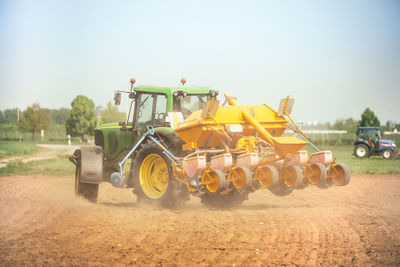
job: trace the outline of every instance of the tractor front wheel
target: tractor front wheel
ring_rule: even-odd
[[[393,151],[392,151],[388,149],[384,150],[382,153],[382,157],[385,159],[392,159],[394,155]]]

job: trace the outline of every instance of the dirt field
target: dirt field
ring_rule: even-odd
[[[99,205],[73,198],[73,177],[0,177],[0,266],[37,265],[77,266],[90,265],[165,265],[169,266],[182,265],[187,266],[200,265],[223,266],[294,265],[400,265],[400,176],[354,176],[347,187],[334,187],[327,190],[308,188],[283,198],[276,197],[265,190],[252,194],[241,208],[233,210],[216,210],[204,208],[198,199],[193,197],[183,210],[169,210],[137,205],[131,190],[114,189],[108,184],[102,184],[100,190]]]

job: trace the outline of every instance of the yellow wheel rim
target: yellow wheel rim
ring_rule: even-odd
[[[311,165],[310,167],[310,171],[309,182],[314,185],[316,185],[320,182],[322,174],[320,169],[315,165]]]
[[[291,187],[295,185],[297,178],[297,174],[295,169],[291,166],[287,167],[286,168],[284,171],[284,177],[283,177],[285,184],[289,187]]]
[[[242,168],[234,168],[231,173],[231,180],[234,186],[238,189],[242,189],[246,184],[246,178],[247,180],[246,174],[243,170]]]
[[[169,177],[168,167],[164,159],[160,155],[156,154],[151,154],[146,156],[142,163],[140,167],[140,184],[142,189],[146,196],[152,199],[158,199],[162,197],[165,193],[168,187],[168,183]]]
[[[273,179],[273,174],[269,168],[263,166],[258,168],[255,174],[255,180],[259,180],[259,181],[263,188],[267,188],[272,185]]]
[[[332,179],[333,181],[336,185],[340,185],[343,184],[345,177],[344,169],[340,166],[336,165],[333,169],[332,175]]]
[[[209,192],[213,193],[217,191],[219,188],[219,182],[218,175],[217,173],[213,171],[210,171],[206,173],[206,178],[205,180],[206,186]]]

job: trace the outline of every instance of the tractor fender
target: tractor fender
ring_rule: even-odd
[[[354,146],[358,145],[359,144],[363,144],[368,147],[368,148],[371,152],[372,149],[371,146],[367,141],[363,140],[357,140],[354,142]]]
[[[81,168],[80,181],[84,183],[88,183],[95,184],[101,183],[103,180],[102,172],[103,170],[103,151],[102,147],[98,146],[92,146],[86,145],[88,146],[80,146],[81,154]]]
[[[162,129],[155,129],[155,137],[159,136],[166,139],[166,141],[174,147],[175,151],[181,151],[182,145],[186,143],[173,131],[169,131]]]

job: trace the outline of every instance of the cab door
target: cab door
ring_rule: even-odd
[[[147,126],[160,127],[166,125],[167,97],[167,96],[163,94],[140,93],[138,96],[135,113],[135,117],[134,130],[140,136],[147,131]]]
[[[373,151],[375,151],[379,149],[379,139],[378,130],[374,129],[369,129],[367,130],[367,134],[368,142],[369,142],[371,146]]]

